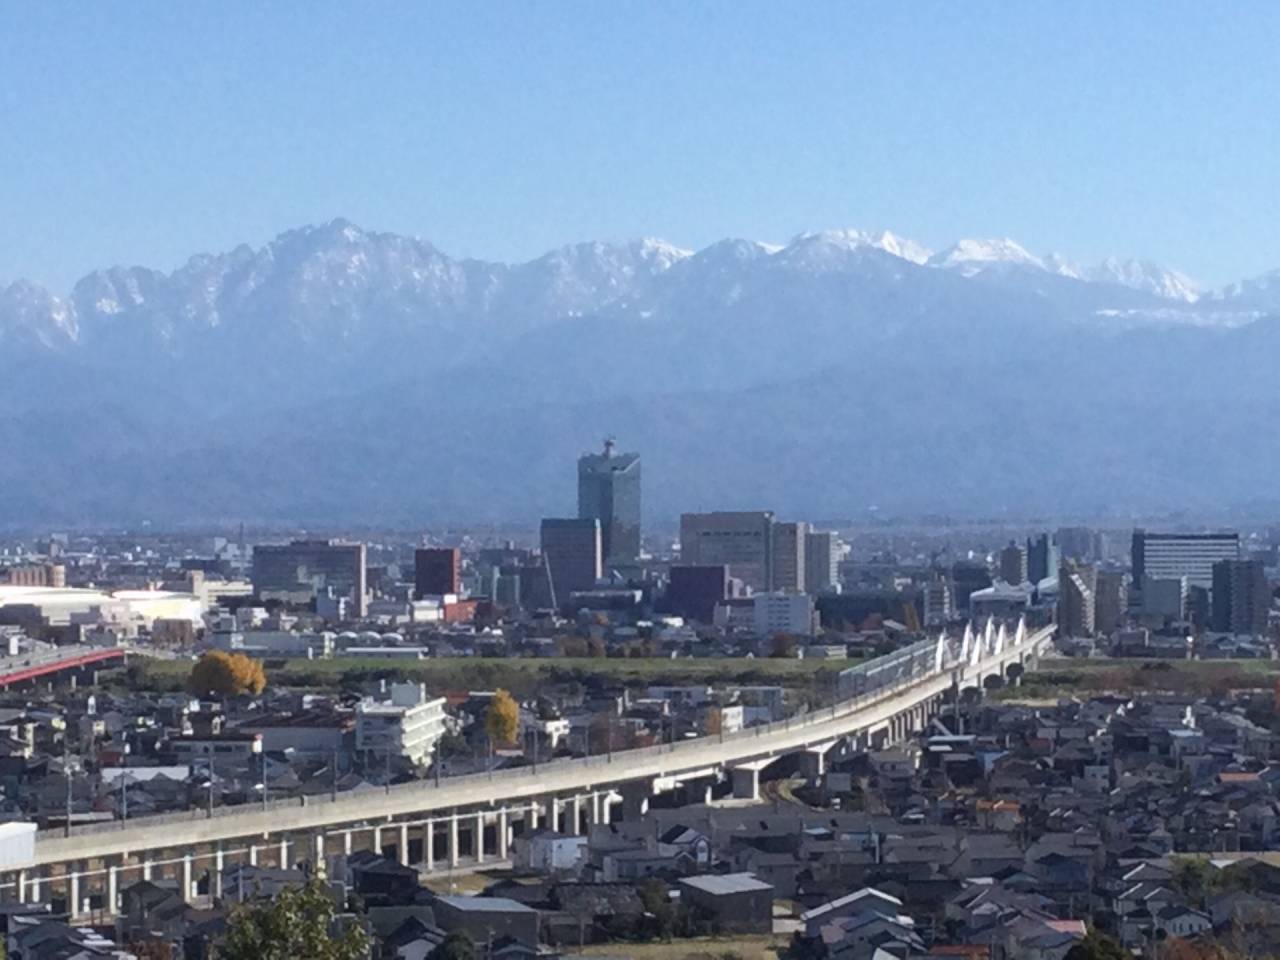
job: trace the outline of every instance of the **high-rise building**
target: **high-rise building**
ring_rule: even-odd
[[[1266,635],[1268,624],[1268,617],[1271,604],[1271,591],[1262,562],[1255,560],[1222,560],[1214,564],[1212,574],[1212,629],[1217,632],[1245,635]]]
[[[1034,584],[1051,578],[1056,580],[1060,559],[1060,548],[1049,533],[1043,533],[1033,538],[1028,538],[1026,546],[1027,551],[1028,579]]]
[[[772,571],[771,585],[773,590],[784,592],[806,592],[806,553],[808,526],[807,522],[774,522],[773,529]]]
[[[970,608],[970,597],[973,592],[985,589],[993,584],[987,565],[969,561],[959,561],[953,565],[951,578],[954,585],[954,602],[957,609],[962,612],[968,612]]]
[[[1092,565],[1065,561],[1059,571],[1058,622],[1060,631],[1066,637],[1086,637],[1094,634],[1096,627],[1096,568]]]
[[[461,589],[461,564],[460,551],[456,548],[424,548],[415,550],[415,594],[418,599],[425,597],[459,593]]]
[[[706,624],[713,623],[715,605],[730,597],[730,583],[729,568],[723,565],[693,566],[675,565],[670,568],[670,579],[667,594],[667,608],[671,613]]]
[[[313,600],[322,593],[349,599],[356,616],[362,618],[367,614],[366,550],[364,543],[350,543],[333,540],[296,540],[286,545],[258,545],[253,548],[251,580],[256,594],[261,598],[305,602]]]
[[[766,511],[741,511],[736,512],[688,513],[681,517],[681,561],[683,565],[701,566],[722,564],[729,567],[730,575],[740,580],[754,591],[766,591],[772,589],[774,513]]]
[[[599,520],[601,531],[602,547],[606,561],[622,563],[634,562],[641,553],[641,462],[638,453],[616,454],[612,440],[606,440],[602,454],[584,454],[578,461],[578,518]]]
[[[805,563],[804,583],[806,592],[813,594],[823,593],[831,590],[839,583],[838,566],[840,555],[840,544],[836,534],[828,531],[811,531],[806,534],[804,551]]]
[[[1189,585],[1207,589],[1213,587],[1213,565],[1220,560],[1236,560],[1240,558],[1239,533],[1201,534],[1152,534],[1139,529],[1133,532],[1131,560],[1134,584],[1142,584],[1144,576],[1158,580],[1186,578]]]
[[[948,623],[954,617],[953,589],[950,583],[940,577],[925,583],[922,587],[922,604],[925,626],[936,626]]]
[[[999,554],[999,569],[1000,579],[1009,584],[1019,585],[1028,579],[1028,562],[1027,553],[1024,546],[1012,541]]]
[[[541,550],[543,563],[548,573],[553,602],[559,607],[569,602],[571,592],[593,590],[602,575],[602,547],[601,526],[598,520],[592,519],[543,519],[541,523]]]
[[[1099,569],[1096,574],[1095,613],[1095,631],[1100,634],[1108,634],[1123,626],[1128,606],[1126,575],[1123,571]]]

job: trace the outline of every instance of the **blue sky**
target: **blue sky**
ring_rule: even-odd
[[[62,289],[91,268],[121,262],[173,269],[191,253],[261,243],[286,228],[342,215],[366,227],[422,235],[450,254],[518,260],[579,239],[656,235],[693,248],[730,235],[775,240],[822,227],[889,228],[938,248],[961,236],[1011,236],[1032,250],[1091,260],[1114,253],[1148,256],[1215,285],[1280,265],[1280,4],[1108,3],[516,3],[301,3],[5,3],[0,16],[0,284],[23,275]]]

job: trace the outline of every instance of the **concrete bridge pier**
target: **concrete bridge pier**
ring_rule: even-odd
[[[400,823],[398,830],[397,851],[399,863],[404,866],[410,866],[409,824]],[[320,834],[320,848],[317,860],[323,861],[323,836]]]
[[[72,922],[82,916],[82,905],[80,895],[80,876],[76,871],[78,864],[72,864],[68,869],[66,876],[67,910]]]
[[[760,796],[759,787],[759,770],[752,767],[742,767],[731,770],[733,797],[737,799],[759,800]]]
[[[106,893],[104,904],[106,910],[111,916],[119,911],[119,894],[118,890],[119,880],[118,874],[119,868],[114,864],[107,867]],[[222,871],[218,870],[215,882],[220,886],[221,880],[220,875]]]
[[[482,812],[475,814],[473,830],[473,851],[476,864],[485,862],[485,814]]]
[[[218,844],[215,850],[213,871],[211,879],[210,892],[213,897],[220,900],[223,895],[223,875],[225,863],[225,853],[222,845]],[[349,845],[350,839],[350,833],[345,834],[345,839]]]

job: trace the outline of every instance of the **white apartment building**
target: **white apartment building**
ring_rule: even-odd
[[[438,740],[445,734],[447,721],[444,698],[428,699],[424,685],[412,683],[391,684],[388,701],[364,699],[356,707],[356,748],[358,752],[376,756],[401,756],[415,763],[428,762]]]
[[[1211,588],[1213,564],[1221,560],[1235,560],[1241,557],[1238,533],[1206,534],[1156,534],[1139,530],[1134,532],[1132,546],[1132,563],[1134,584],[1141,585],[1146,577],[1156,580],[1186,580],[1192,586]]]
[[[813,598],[806,594],[782,593],[758,593],[752,598],[754,629],[757,637],[766,638],[781,634],[789,634],[802,637],[812,636],[815,631],[814,621],[815,611]]]

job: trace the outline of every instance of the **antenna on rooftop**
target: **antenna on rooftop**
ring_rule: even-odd
[[[604,450],[604,458],[610,458],[613,456],[614,449],[616,445],[614,436],[610,435],[605,437],[603,442]]]

